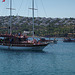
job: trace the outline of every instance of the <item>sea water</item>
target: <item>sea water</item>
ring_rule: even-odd
[[[75,43],[71,42],[69,43],[61,41],[63,40],[59,38],[57,44],[51,44],[46,47],[43,51],[20,51],[4,50],[0,50],[0,75],[75,75]]]

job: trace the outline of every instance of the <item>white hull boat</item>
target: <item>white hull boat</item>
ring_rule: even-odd
[[[2,45],[0,45],[0,49],[5,50],[31,50],[40,51],[44,49],[48,44],[42,45],[34,45],[27,47],[29,46],[24,46],[24,44],[21,48],[21,46],[12,46],[14,44],[9,45],[11,46]]]
[[[34,7],[31,8],[33,13],[33,20],[32,18],[33,24],[33,41],[27,40],[29,39],[25,36],[17,35],[17,36],[12,34],[12,25],[11,27],[12,23],[11,25],[12,21],[11,23],[12,19],[11,17],[12,15],[12,7],[11,3],[12,5],[12,0],[10,0],[10,9],[9,7],[10,11],[10,23],[9,30],[9,34],[0,34],[0,37],[3,37],[5,39],[0,39],[0,49],[4,49],[15,50],[37,50],[35,51],[39,50],[43,50],[49,43],[44,43],[40,41],[36,41],[34,38],[34,9],[35,11],[34,6],[34,0],[32,0],[32,6]]]

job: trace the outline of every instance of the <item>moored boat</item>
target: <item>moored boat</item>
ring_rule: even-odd
[[[58,40],[57,41],[55,37],[53,40],[49,39],[49,40],[44,38],[43,36],[42,39],[41,37],[39,41],[44,42],[45,44],[45,42],[49,43],[53,43],[56,44]]]
[[[50,43],[45,42],[45,43],[38,41],[35,39],[31,40],[33,41],[29,40],[28,39],[26,36],[21,36],[9,35],[10,34],[7,35],[3,34],[1,35],[0,36],[1,37],[3,38],[0,38],[0,49],[5,49],[18,50],[42,50]]]
[[[75,39],[69,38],[64,38],[63,42],[75,42]]]
[[[44,43],[40,41],[38,41],[35,39],[34,38],[34,9],[35,11],[34,6],[34,0],[32,0],[32,6],[34,7],[31,8],[33,13],[33,20],[32,18],[33,24],[33,40],[32,41],[27,39],[29,38],[25,35],[20,35],[22,34],[17,35],[13,35],[12,32],[12,28],[11,24],[12,18],[11,17],[12,13],[11,15],[12,11],[12,8],[11,3],[12,5],[12,0],[10,0],[10,9],[9,7],[10,11],[10,22],[9,31],[10,31],[8,35],[8,33],[4,34],[0,34],[0,37],[3,37],[1,38],[0,39],[0,49],[4,49],[17,50],[43,50],[49,43],[48,42],[44,42]]]

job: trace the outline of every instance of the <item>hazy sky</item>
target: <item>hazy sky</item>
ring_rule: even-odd
[[[34,0],[35,2],[35,8],[39,9],[37,10],[35,10],[35,16],[38,17],[45,17],[60,18],[67,18],[71,17],[75,18],[75,0]],[[12,7],[16,9],[17,10],[13,10],[12,15],[18,15],[16,14],[23,16],[27,16],[28,17],[32,16],[32,11],[29,9],[27,9],[32,7],[32,0],[12,0]],[[0,0],[0,16],[8,16],[9,14],[9,10],[5,8],[8,8],[10,5],[10,0],[5,0],[5,2],[2,2],[2,0]]]

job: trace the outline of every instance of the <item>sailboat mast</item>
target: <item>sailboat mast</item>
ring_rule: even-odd
[[[12,28],[11,30],[12,25],[11,27],[12,17],[11,19],[12,13],[12,0],[10,0],[10,24],[9,28],[10,30],[10,34],[12,34]]]
[[[34,0],[32,0],[32,9],[33,21],[33,39],[34,37]]]

